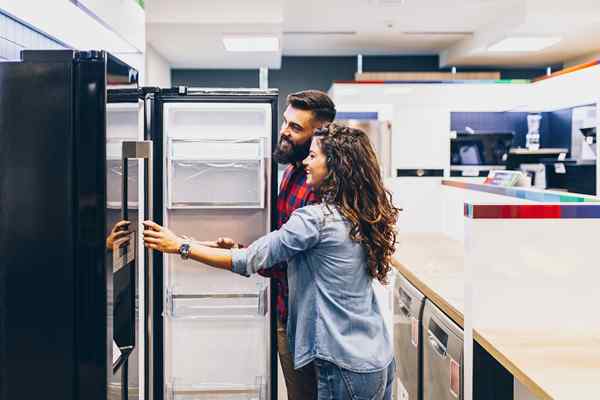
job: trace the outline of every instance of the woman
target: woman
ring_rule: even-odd
[[[307,174],[307,181],[320,195],[323,203],[299,208],[281,228],[257,240],[246,249],[219,249],[190,244],[189,257],[202,263],[248,276],[260,269],[284,261],[288,262],[289,299],[288,336],[296,370],[314,361],[316,368],[319,399],[390,399],[395,368],[391,342],[372,288],[372,278],[385,283],[396,240],[395,227],[398,211],[392,204],[390,194],[384,188],[376,156],[364,131],[332,124],[316,132],[311,144],[309,156],[303,161]],[[175,253],[189,245],[172,232],[148,220],[144,234],[145,246],[159,251]]]

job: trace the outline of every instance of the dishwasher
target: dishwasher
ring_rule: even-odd
[[[423,400],[446,400],[463,399],[463,330],[458,326],[430,301],[426,299],[423,312]]]
[[[419,337],[421,337],[421,325],[422,312],[425,299],[423,294],[401,275],[397,273],[394,290],[394,309],[393,322],[394,349],[397,365],[394,395],[395,400],[421,400],[422,373],[421,375],[422,353]]]

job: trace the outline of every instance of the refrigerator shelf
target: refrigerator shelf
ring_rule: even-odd
[[[166,296],[166,315],[172,319],[199,319],[203,320],[210,319],[214,319],[218,320],[229,319],[237,320],[242,319],[262,319],[266,317],[268,308],[268,285],[261,283],[254,292],[238,293],[230,292],[185,294],[175,293],[173,289],[168,289]]]
[[[259,209],[264,208],[265,200],[264,191],[265,181],[264,162],[260,160],[224,160],[220,161],[210,160],[190,160],[182,161],[172,160],[168,163],[170,178],[168,188],[168,208],[255,208]]]
[[[215,103],[203,102],[201,103],[169,103],[164,105],[164,129],[170,138],[186,138],[190,139],[209,136],[211,134],[217,138],[238,138],[242,135],[246,136],[271,138],[271,105],[255,103]]]
[[[107,208],[110,209],[118,210],[122,209],[122,203],[117,201],[108,201],[107,204]],[[134,209],[138,209],[139,203],[137,202],[128,202],[128,209],[132,210]]]
[[[267,394],[265,379],[262,375],[256,378],[254,383],[246,384],[237,384],[233,383],[229,384],[218,383],[192,384],[186,384],[180,383],[175,380],[169,385],[167,385],[165,396],[167,400],[266,400]]]

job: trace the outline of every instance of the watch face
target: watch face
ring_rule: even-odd
[[[184,244],[182,244],[179,250],[179,252],[181,256],[183,259],[187,259],[189,255],[190,245],[186,243]]]

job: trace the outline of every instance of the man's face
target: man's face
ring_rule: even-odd
[[[309,152],[311,142],[315,129],[321,127],[322,123],[316,120],[313,111],[296,109],[289,104],[283,115],[283,122],[280,131],[280,139],[274,153],[274,157],[277,162],[281,164],[287,164],[299,162],[306,158]]]

